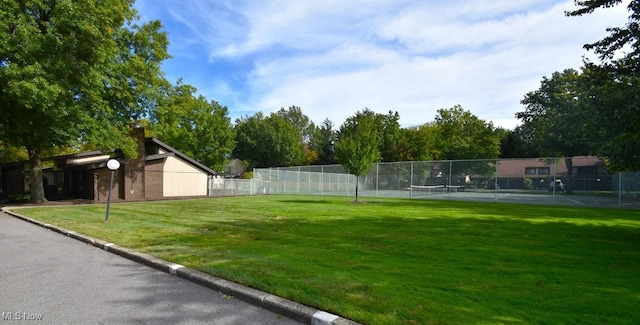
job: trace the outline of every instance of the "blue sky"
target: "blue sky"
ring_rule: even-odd
[[[581,17],[564,17],[564,11],[574,9],[573,0],[452,0],[446,1],[399,0],[137,0],[135,5],[143,21],[161,19],[170,42],[169,51],[173,58],[164,62],[163,69],[168,79],[173,82],[180,78],[199,89],[198,93],[229,108],[231,120],[260,111],[266,114],[295,104],[318,125],[327,117],[337,126],[354,113],[366,107],[380,113],[398,110],[403,127],[432,122],[438,109],[459,105],[481,118],[504,128],[514,128],[518,123],[513,114],[524,109],[520,102],[526,93],[538,88],[542,77],[567,68],[580,68],[583,56],[594,57],[581,46],[604,38],[607,27],[622,26],[627,20],[626,6],[622,5]]]

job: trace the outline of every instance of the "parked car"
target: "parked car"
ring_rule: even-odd
[[[555,191],[558,192],[563,192],[565,189],[565,187],[563,183],[560,179],[558,179],[554,181],[556,182],[552,182],[549,187],[549,192],[553,192],[554,190],[554,184],[555,186]]]

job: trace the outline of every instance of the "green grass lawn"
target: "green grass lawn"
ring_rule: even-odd
[[[636,324],[640,316],[640,211],[595,209],[428,200],[365,198],[361,204],[353,204],[352,198],[315,196],[277,196],[273,195],[192,200],[112,204],[109,224],[104,222],[105,205],[95,205],[22,209],[17,212],[43,221],[144,252],[368,324]]]

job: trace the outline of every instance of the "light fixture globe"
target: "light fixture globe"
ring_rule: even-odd
[[[118,160],[114,159],[109,159],[107,163],[107,168],[110,170],[114,171],[120,168],[120,163]]]

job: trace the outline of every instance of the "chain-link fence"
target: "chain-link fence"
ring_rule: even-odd
[[[339,195],[349,195],[354,193],[356,177],[347,173],[343,166],[339,165],[326,165],[322,166],[305,166],[284,168],[254,169],[254,182],[259,184],[260,189],[259,193],[270,194],[316,194]]]
[[[359,178],[359,195],[371,197],[396,197],[483,201],[585,206],[640,208],[640,173],[608,173],[604,159],[595,157],[507,159],[456,161],[432,161],[376,163],[367,174]],[[255,194],[307,194],[330,195],[355,195],[356,178],[339,165],[324,165],[261,169],[254,169],[254,180]]]
[[[262,194],[259,184],[252,179],[227,179],[220,177],[213,177],[209,179],[208,190],[209,196],[228,196],[253,195]]]

